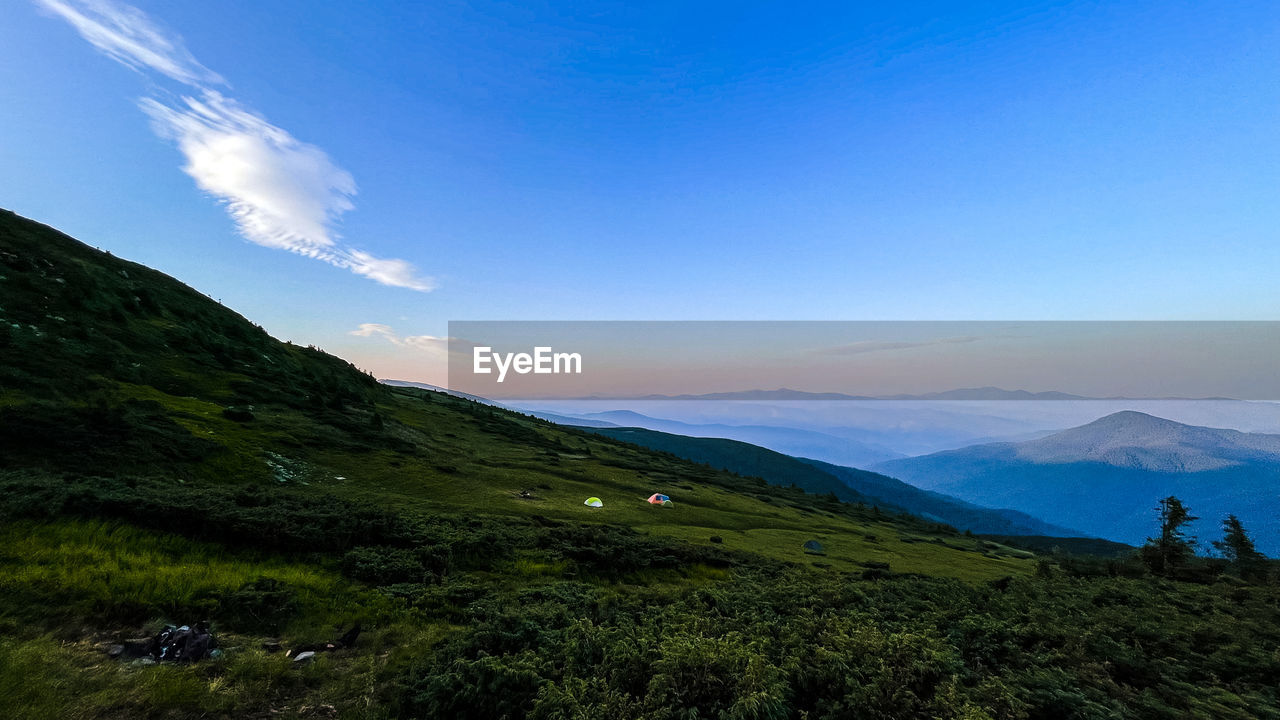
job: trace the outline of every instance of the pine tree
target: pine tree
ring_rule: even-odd
[[[1159,538],[1147,538],[1147,543],[1142,549],[1142,559],[1155,574],[1167,575],[1187,563],[1194,554],[1193,546],[1194,538],[1186,535],[1183,530],[1184,526],[1199,518],[1190,515],[1189,511],[1177,497],[1170,496],[1159,501],[1159,506],[1155,509],[1159,511],[1160,531]]]
[[[1266,558],[1262,553],[1258,552],[1252,540],[1248,535],[1237,516],[1230,514],[1223,522],[1224,538],[1220,541],[1214,541],[1213,545],[1231,564],[1241,577],[1250,578],[1257,576],[1263,569]]]

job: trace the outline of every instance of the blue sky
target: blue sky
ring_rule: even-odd
[[[1270,2],[917,3],[907,7],[846,3],[489,3],[255,2],[184,3],[42,0],[0,8],[0,204],[114,253],[163,269],[292,341],[317,344],[381,375],[441,381],[437,343],[450,319],[1277,319],[1280,302],[1280,9]]]

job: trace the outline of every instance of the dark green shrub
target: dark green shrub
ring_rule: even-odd
[[[446,668],[424,679],[406,703],[405,715],[418,717],[490,720],[497,718],[523,718],[532,708],[539,689],[548,682],[545,676],[550,672],[547,661],[531,651],[511,656],[485,656],[473,660],[457,659]]]
[[[220,606],[217,612],[217,618],[230,627],[242,631],[278,633],[285,623],[296,615],[300,607],[295,589],[283,582],[272,578],[260,578],[243,586],[236,591],[220,599]]]
[[[422,583],[427,579],[428,573],[413,550],[384,547],[357,547],[347,552],[342,559],[342,570],[344,574],[355,579],[379,585],[388,585],[400,583]]]
[[[254,413],[248,407],[234,406],[230,406],[222,409],[222,416],[236,422],[248,422],[255,419]]]

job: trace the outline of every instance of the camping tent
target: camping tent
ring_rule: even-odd
[[[810,540],[805,542],[803,546],[804,550],[809,553],[824,554],[826,549],[816,540]]]
[[[668,505],[672,502],[669,497],[663,494],[655,493],[648,498],[648,503],[656,505]]]
[[[593,497],[586,498],[584,505],[595,508],[599,508],[603,506],[602,501],[597,497]]]

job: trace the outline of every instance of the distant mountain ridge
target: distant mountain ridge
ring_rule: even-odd
[[[1008,390],[989,386],[978,388],[965,388],[946,391],[920,394],[905,394],[882,396],[877,399],[886,400],[985,400],[989,401],[1036,400],[1090,400],[1094,398],[1055,391],[1033,392],[1022,390]]]
[[[1021,459],[1041,463],[1093,461],[1113,466],[1167,472],[1196,472],[1240,465],[1251,460],[1280,456],[1280,436],[1187,425],[1135,411],[1120,411],[1082,426],[1066,430],[1046,437],[1017,444],[1017,456]]]
[[[797,486],[814,493],[832,493],[843,500],[876,505],[888,510],[908,513],[978,533],[1072,537],[1081,536],[1079,532],[1045,522],[1021,512],[984,507],[913,487],[896,479],[872,472],[787,455],[743,442],[719,438],[698,438],[634,427],[584,428],[596,433],[748,476],[760,477],[772,484]]]
[[[1217,538],[1219,521],[1228,513],[1237,514],[1253,532],[1260,548],[1272,553],[1280,550],[1280,435],[1255,433],[1187,425],[1135,411],[1121,411],[1043,438],[1013,443],[992,443],[881,463],[870,468],[923,488],[983,504],[1014,508],[1049,522],[1076,528],[1101,537],[1132,544],[1141,543],[1154,529],[1153,507],[1159,498],[1173,494],[1182,499],[1200,519],[1194,531],[1206,539]]]
[[[1210,400],[1227,401],[1233,398],[1217,397],[1194,398],[1173,396],[1164,397],[1086,396],[1056,391],[1033,392],[1025,390],[1011,390],[990,386],[974,388],[963,388],[919,394],[856,395],[837,392],[814,392],[781,388],[773,390],[758,389],[700,394],[681,394],[675,395],[653,394],[638,396],[595,396],[571,399],[583,400],[695,400],[746,401],[809,401],[830,400],[853,401],[919,401],[942,400],[967,401],[1039,401],[1062,400],[1084,401],[1089,400]]]
[[[627,409],[577,415],[585,420],[579,424],[585,425],[602,422],[608,425],[624,427],[637,427],[684,436],[703,438],[724,438],[763,447],[790,456],[819,456],[834,463],[859,467],[903,457],[905,455],[879,445],[808,429],[783,426],[746,424],[742,425],[719,423],[695,424],[674,420],[650,417]],[[560,422],[547,414],[534,412],[535,416]]]
[[[758,401],[779,400],[874,400],[878,398],[867,396],[858,396],[835,392],[815,392],[801,391],[783,388],[772,390],[753,390],[722,392],[699,394],[687,394],[673,395],[654,394],[623,399],[650,400],[754,400]]]

